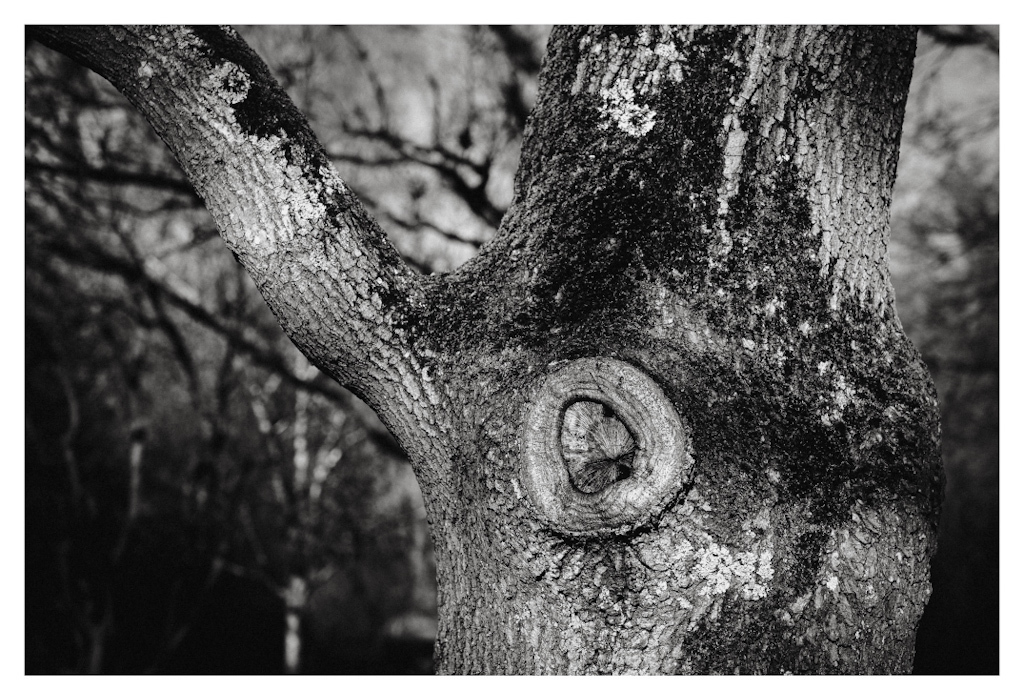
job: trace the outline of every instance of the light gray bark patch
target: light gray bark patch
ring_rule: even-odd
[[[249,77],[251,84],[244,99],[235,105],[235,114],[239,125],[245,133],[260,138],[283,136],[304,141],[311,140],[305,118],[279,87],[265,64],[240,38],[232,29],[196,26],[191,28],[192,32],[201,39],[208,52],[211,62],[228,61],[242,68]],[[309,154],[316,154],[319,149],[314,147],[303,149]]]

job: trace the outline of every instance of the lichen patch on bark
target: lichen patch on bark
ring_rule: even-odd
[[[644,96],[655,90],[662,81],[669,80],[679,84],[683,78],[683,70],[674,34],[657,29],[643,27],[635,37],[623,38],[613,29],[596,40],[588,33],[579,40],[580,59],[571,93],[597,93],[601,101],[599,106],[603,119],[602,128],[616,127],[625,134],[637,138],[647,135],[655,126],[658,111],[645,101]],[[603,65],[612,64],[616,70],[598,74],[586,68],[589,61]]]
[[[634,92],[627,82],[616,83],[611,87],[602,87],[599,94],[602,100],[601,109],[603,115],[608,122],[613,124],[626,134],[635,137],[645,136],[655,125],[656,110],[636,102]]]

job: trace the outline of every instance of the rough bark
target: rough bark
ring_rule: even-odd
[[[316,364],[367,398],[409,453],[424,493],[437,557],[440,624],[438,670],[451,673],[882,673],[910,671],[917,621],[929,594],[928,572],[941,490],[936,403],[927,373],[896,318],[885,259],[889,200],[915,43],[911,29],[775,27],[658,28],[604,27],[555,29],[523,150],[515,197],[496,239],[475,259],[450,275],[419,279],[406,271],[329,166],[301,118],[236,35],[208,30],[62,30],[45,33],[46,41],[106,74],[146,114],[179,159],[290,336]]]

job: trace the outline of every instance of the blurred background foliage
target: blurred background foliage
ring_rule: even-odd
[[[25,71],[26,309],[26,672],[31,673],[247,672],[430,673],[436,609],[432,552],[419,491],[401,450],[368,408],[310,366],[285,337],[252,284],[219,239],[214,225],[187,180],[145,122],[107,82],[57,54],[28,40]],[[928,673],[988,673],[998,669],[998,29],[950,26],[922,28],[893,203],[891,262],[900,318],[933,372],[941,402],[947,485],[932,597],[919,633],[917,671]],[[544,27],[281,27],[239,28],[303,111],[341,173],[410,264],[425,274],[455,269],[492,236],[511,197],[523,127],[533,103],[548,30]]]
[[[904,127],[898,175],[893,195],[890,262],[899,318],[931,370],[940,402],[943,458],[947,482],[940,524],[939,550],[932,564],[933,595],[919,628],[915,671],[922,673],[998,673],[999,667],[999,27],[940,26],[921,29]]]

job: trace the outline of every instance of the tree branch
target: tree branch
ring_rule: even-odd
[[[226,243],[246,269],[292,341],[315,365],[365,398],[399,439],[421,440],[419,425],[430,420],[416,404],[425,383],[407,330],[416,312],[421,279],[403,263],[382,232],[340,178],[305,120],[259,58],[232,29],[205,27],[89,27],[31,27],[30,35],[106,77],[138,108],[171,150],[210,211]]]
[[[486,187],[490,174],[490,162],[479,163],[453,152],[438,143],[430,147],[420,146],[386,130],[374,130],[356,129],[349,127],[348,132],[352,135],[372,140],[385,145],[406,161],[429,167],[435,170],[466,203],[471,211],[495,229],[500,223],[504,211],[493,204],[487,196]],[[333,159],[357,161],[358,157],[335,151],[330,154]],[[386,161],[377,162],[363,161],[367,165],[392,164]],[[467,170],[472,174],[471,178],[464,174]]]

